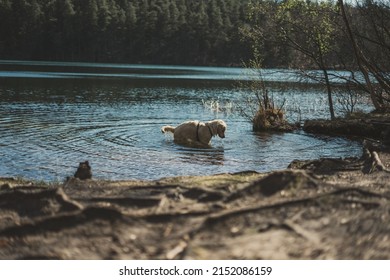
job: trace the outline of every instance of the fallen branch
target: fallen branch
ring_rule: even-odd
[[[376,171],[380,171],[390,173],[390,170],[387,169],[380,159],[378,153],[375,151],[370,151],[369,149],[365,149],[364,154],[365,159],[366,157],[362,171],[366,174],[370,174]]]
[[[386,168],[381,161],[377,152],[373,151],[371,154],[377,170],[382,171],[390,172],[386,169]]]
[[[184,240],[180,240],[179,244],[176,246],[166,254],[167,259],[172,260],[177,258],[177,256],[183,255],[185,251],[188,246],[188,242]],[[188,239],[188,236],[187,238],[184,239]]]
[[[293,221],[288,219],[283,224],[291,230],[293,231],[300,236],[311,242],[315,244],[319,244],[321,243],[321,239],[320,236],[315,233],[309,231],[305,229],[301,226]]]

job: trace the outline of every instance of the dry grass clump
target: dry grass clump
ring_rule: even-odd
[[[284,113],[280,110],[273,108],[264,109],[261,106],[253,118],[253,126],[254,130],[266,130],[272,127],[276,127],[280,125],[280,124],[284,122]]]
[[[297,128],[297,125],[293,125],[287,122],[285,118],[285,113],[283,109],[276,107],[271,103],[266,106],[259,106],[258,110],[253,117],[252,122],[254,131],[280,131],[284,132],[287,131],[291,131]]]

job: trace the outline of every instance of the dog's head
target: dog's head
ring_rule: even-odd
[[[209,124],[212,130],[213,136],[217,135],[221,138],[225,138],[225,132],[227,127],[226,123],[222,120],[214,120],[210,122],[209,123]]]

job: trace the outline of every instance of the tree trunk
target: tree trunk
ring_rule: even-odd
[[[334,108],[333,106],[332,93],[331,87],[327,70],[324,68],[323,67],[323,71],[325,79],[327,90],[328,95],[329,109],[331,117],[331,120],[335,119]]]
[[[370,82],[369,72],[364,64],[366,60],[359,47],[356,42],[349,23],[345,10],[343,0],[338,0],[338,4],[339,4],[342,17],[346,26],[347,31],[350,41],[351,41],[354,53],[357,60],[358,66],[363,75],[372,101],[375,108],[375,109],[381,111],[382,107],[378,99],[378,97],[373,86],[372,85],[371,80]]]

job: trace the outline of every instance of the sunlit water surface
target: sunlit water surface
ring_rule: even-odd
[[[286,168],[293,159],[313,159],[321,157],[340,157],[361,155],[360,143],[343,138],[310,135],[300,131],[292,133],[254,133],[250,123],[238,113],[237,108],[250,93],[248,89],[237,89],[232,80],[245,80],[243,71],[238,68],[177,67],[89,64],[75,64],[12,62],[0,61],[0,177],[17,176],[40,180],[61,180],[74,174],[79,162],[89,160],[95,178],[110,179],[156,179],[168,176],[210,174],[249,170],[268,171]],[[291,121],[328,116],[326,96],[321,88],[313,86],[305,87],[288,84],[282,92],[279,86],[270,88],[277,103],[285,102],[285,108]],[[225,139],[213,138],[211,149],[188,148],[174,144],[172,135],[163,135],[159,128],[164,125],[176,125],[187,120],[210,120],[217,118],[224,119],[228,126]],[[282,81],[287,74],[269,73],[269,80]],[[363,110],[370,110],[364,102],[356,106]]]

